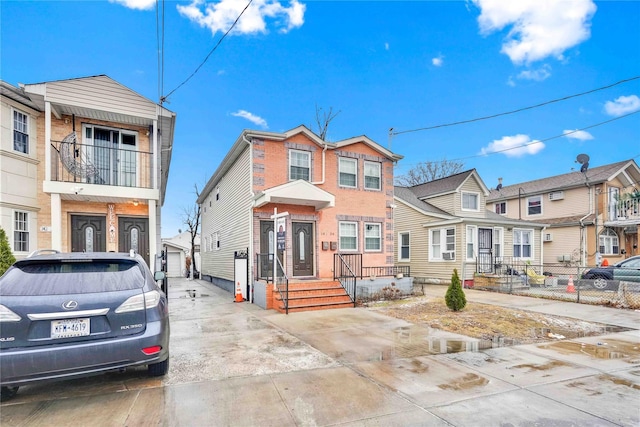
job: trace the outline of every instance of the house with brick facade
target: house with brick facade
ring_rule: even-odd
[[[156,257],[160,252],[160,209],[163,204],[171,156],[176,115],[105,75],[13,86],[1,81],[1,157],[0,224],[9,237],[11,249],[17,258],[23,258],[35,250],[52,249],[64,252],[119,251],[127,252],[133,249],[144,257],[153,269]]]
[[[367,268],[375,267],[385,272],[393,270],[394,255],[392,218],[394,165],[401,157],[364,136],[333,142],[324,141],[303,125],[282,133],[247,130],[242,132],[207,183],[197,201],[201,208],[201,277],[266,308],[285,310],[335,307],[353,304],[356,288],[366,274],[369,281],[373,275]]]
[[[640,169],[633,158],[614,163],[536,180],[501,186],[501,189],[492,190],[486,200],[488,209],[506,218],[538,221],[550,224],[543,235],[544,259],[545,264],[569,263],[574,265],[591,266],[596,265],[598,253],[611,264],[640,253],[638,249],[638,234],[640,230]]]
[[[522,272],[526,264],[539,269],[543,255],[542,236],[547,224],[504,217],[486,209],[486,199],[490,192],[474,168],[473,169],[411,187],[395,187],[394,234],[396,251],[394,255],[396,266],[408,266],[414,279],[429,283],[450,283],[453,271],[457,269],[460,279],[469,282],[479,275],[503,275],[507,269]]]

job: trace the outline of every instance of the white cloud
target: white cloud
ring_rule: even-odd
[[[443,65],[443,58],[445,58],[441,55],[437,56],[439,57],[434,57],[432,60],[432,64],[437,67],[439,67]]]
[[[621,96],[613,101],[607,101],[605,104],[605,111],[608,115],[615,116],[619,116],[639,110],[640,110],[640,98],[634,94],[629,96]]]
[[[515,1],[495,0],[472,0],[475,5],[481,9],[481,13],[478,19],[481,33],[485,35],[511,27],[503,43],[501,52],[507,55],[514,64],[531,63],[551,56],[564,60],[564,51],[581,43],[590,37],[590,21],[598,8],[592,0],[519,0]]]
[[[386,50],[388,51],[390,47],[388,42],[387,41],[384,45],[385,50]]]
[[[120,4],[128,8],[138,10],[149,10],[154,8],[156,4],[156,0],[109,0],[110,2]]]
[[[481,149],[480,154],[485,155],[493,153],[501,153],[509,157],[521,157],[525,155],[533,155],[545,148],[545,144],[539,141],[535,140],[532,141],[528,135],[518,134],[513,136],[506,136],[499,140],[495,140],[487,145],[488,146]]]
[[[238,110],[237,112],[231,113],[232,116],[239,117],[243,118],[263,128],[268,128],[267,121],[262,118],[251,113],[245,110]]]
[[[550,72],[551,68],[547,63],[541,67],[537,69],[524,70],[519,73],[517,77],[518,79],[525,80],[543,81],[544,80],[551,76]]]
[[[580,130],[564,130],[563,133],[566,138],[572,139],[576,139],[581,141],[590,140],[594,139],[593,135],[586,131]]]
[[[254,0],[241,17],[232,32],[246,34],[267,33],[267,19],[282,32],[287,32],[303,25],[306,6],[296,0],[292,0],[289,7],[284,7],[280,2],[273,0]],[[214,34],[218,32],[226,32],[230,28],[246,6],[247,2],[236,0],[221,0],[217,2],[207,2],[203,0],[193,0],[188,6],[176,5],[177,9],[180,14],[202,26],[209,29]]]

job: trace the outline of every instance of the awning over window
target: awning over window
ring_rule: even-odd
[[[255,196],[254,203],[254,207],[260,207],[269,203],[313,206],[316,210],[320,210],[335,206],[335,197],[331,194],[304,180],[296,180],[265,190]]]

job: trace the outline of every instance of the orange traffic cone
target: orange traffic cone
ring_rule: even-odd
[[[236,302],[243,302],[243,298],[242,296],[240,282],[237,282],[236,288],[235,301]]]
[[[568,284],[566,290],[567,293],[574,293],[576,292],[575,289],[572,276],[571,274],[568,281]]]

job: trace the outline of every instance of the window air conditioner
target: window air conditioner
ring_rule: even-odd
[[[558,200],[562,200],[564,197],[564,192],[562,191],[557,191],[549,193],[549,200],[553,201]]]
[[[455,253],[453,252],[443,252],[443,254],[442,255],[444,260],[455,260]]]
[[[545,233],[544,236],[543,241],[546,242],[550,242],[554,239],[553,238],[551,233]]]

